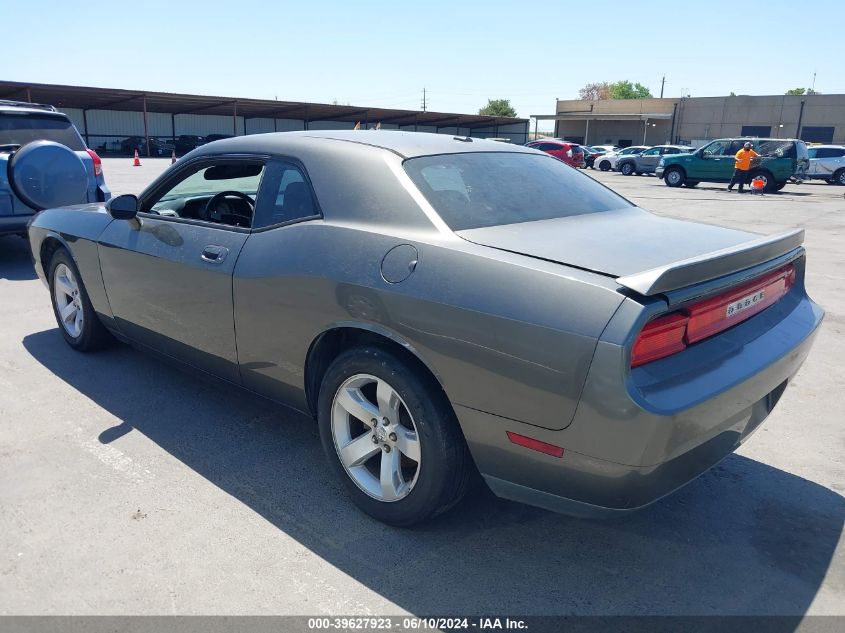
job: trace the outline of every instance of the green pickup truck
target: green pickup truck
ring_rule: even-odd
[[[751,171],[750,177],[760,176],[765,182],[764,191],[777,191],[783,188],[791,177],[805,173],[809,164],[809,154],[804,141],[792,139],[733,138],[715,140],[692,153],[666,156],[661,159],[655,171],[657,177],[662,178],[669,187],[689,186],[694,187],[700,182],[729,182],[734,171],[735,155],[743,146],[745,142],[752,142],[755,151],[762,156]]]

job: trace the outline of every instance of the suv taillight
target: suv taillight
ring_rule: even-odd
[[[95,151],[91,149],[87,149],[86,151],[92,159],[93,163],[95,177],[99,177],[103,175],[102,160]]]
[[[671,355],[684,350],[687,346],[710,337],[744,321],[780,300],[790,289],[795,282],[796,274],[793,266],[789,265],[763,277],[732,289],[715,297],[691,305],[680,311],[661,316],[647,323],[634,343],[631,358],[631,366],[636,367]]]

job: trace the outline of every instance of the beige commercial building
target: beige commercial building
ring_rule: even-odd
[[[752,136],[782,138],[800,138],[809,142],[845,144],[845,94],[834,95],[772,96],[740,96],[688,98],[657,98],[626,100],[557,100],[555,115],[534,115],[535,127],[542,121],[554,121],[554,136],[584,144],[651,145],[665,143],[676,143],[700,145],[711,139],[738,136]]]

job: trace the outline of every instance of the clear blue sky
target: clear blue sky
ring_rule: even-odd
[[[473,113],[490,98],[510,98],[520,116],[553,112],[555,98],[576,98],[579,88],[592,81],[627,79],[641,82],[659,95],[661,75],[666,74],[665,96],[744,94],[781,94],[789,88],[809,86],[816,71],[816,89],[824,93],[845,93],[841,32],[845,19],[845,0],[743,2],[688,0],[673,3],[641,1],[516,2],[419,0],[318,2],[143,0],[100,1],[0,0],[0,19],[5,51],[0,57],[0,79],[233,96],[323,102],[417,109],[426,86],[431,110]]]

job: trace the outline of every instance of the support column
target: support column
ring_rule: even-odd
[[[233,103],[233,136],[237,136],[237,101],[236,101],[234,102]]]
[[[148,130],[148,123],[147,108],[146,95],[144,95],[142,100],[143,106],[143,113],[144,133],[146,144],[146,152],[147,158],[151,156],[150,148],[150,144]]]
[[[642,145],[647,145],[646,140],[647,133],[648,127],[648,120],[647,117],[644,121],[644,128]]]
[[[584,141],[584,145],[589,145],[588,141],[589,127],[590,122],[589,118],[587,119],[586,120],[586,124]]]

